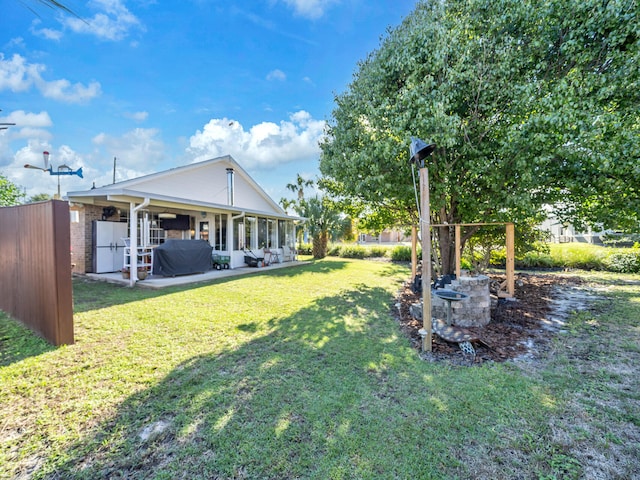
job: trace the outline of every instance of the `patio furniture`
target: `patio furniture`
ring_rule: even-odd
[[[296,260],[297,252],[296,250],[291,248],[287,246],[283,246],[282,261],[292,261]]]
[[[266,248],[264,249],[265,257],[265,265],[269,265],[273,263],[280,263],[280,260],[278,250],[273,250]]]

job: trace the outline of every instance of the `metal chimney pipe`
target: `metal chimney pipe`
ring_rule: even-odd
[[[227,168],[227,201],[228,205],[233,206],[234,204],[234,168]]]

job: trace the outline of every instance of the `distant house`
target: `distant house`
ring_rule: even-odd
[[[362,233],[358,234],[358,242],[362,244],[368,244],[372,243],[383,244],[392,244],[392,245],[411,242],[411,237],[401,230],[393,228],[395,229],[385,229],[377,235],[366,233]]]
[[[287,215],[231,156],[224,156],[85,191],[67,192],[71,213],[71,246],[74,273],[103,273],[117,271],[123,267],[131,250],[139,253],[135,264],[149,264],[154,249],[169,239],[206,240],[213,249],[213,253],[230,257],[229,268],[245,266],[245,249],[260,254],[265,247],[277,252],[279,261],[291,259],[290,254],[295,245],[295,227],[304,219]]]
[[[551,216],[538,227],[549,235],[549,241],[553,243],[565,243],[576,242],[603,245],[603,238],[607,235],[611,235],[613,231],[607,230],[601,230],[595,231],[590,228],[585,232],[577,231],[572,224],[559,222],[555,217]]]

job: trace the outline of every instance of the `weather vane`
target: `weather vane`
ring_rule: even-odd
[[[76,175],[83,179],[82,167],[74,171],[72,168],[64,164],[57,167],[57,171],[53,171],[52,165],[49,165],[49,155],[50,155],[48,151],[43,151],[44,168],[39,167],[28,164],[24,164],[24,168],[37,169],[58,177],[58,190],[56,198],[60,199],[60,180],[59,176],[64,175]]]

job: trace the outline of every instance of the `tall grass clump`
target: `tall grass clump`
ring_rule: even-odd
[[[374,258],[379,258],[386,257],[388,253],[388,248],[384,246],[372,246],[368,248],[368,256]]]
[[[399,245],[392,248],[390,253],[390,257],[392,261],[403,262],[411,262],[411,247],[407,246]],[[421,258],[422,253],[420,248],[418,248],[418,258]]]
[[[339,256],[343,258],[349,258],[362,259],[367,256],[367,250],[365,247],[357,245],[345,245],[340,248]]]
[[[605,247],[583,243],[565,243],[563,244],[549,244],[550,254],[554,262],[554,266],[590,270],[605,270],[605,258],[612,252]]]

